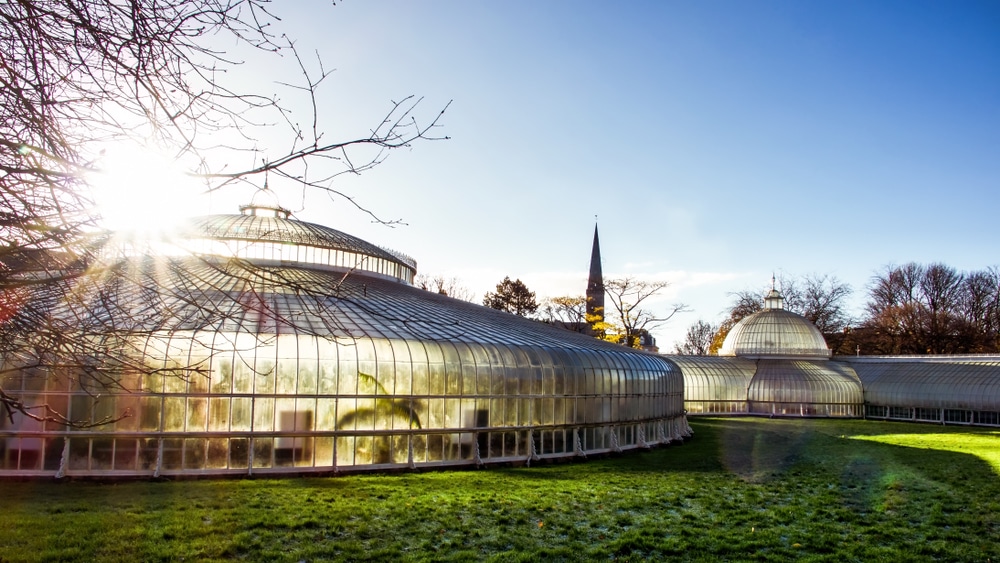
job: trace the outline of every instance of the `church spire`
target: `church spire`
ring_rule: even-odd
[[[586,313],[590,317],[599,315],[603,320],[604,312],[605,289],[603,280],[598,230],[596,223],[595,226],[589,276],[586,294]]]

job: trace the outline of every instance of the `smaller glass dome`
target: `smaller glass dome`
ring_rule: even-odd
[[[416,271],[416,261],[405,254],[377,246],[361,239],[325,226],[292,219],[290,211],[280,206],[271,192],[265,188],[256,193],[251,204],[240,206],[240,215],[214,215],[192,218],[180,229],[180,235],[172,242],[187,251],[202,256],[234,257],[276,265],[294,264],[298,267],[362,273],[412,284]]]
[[[777,290],[772,289],[765,299],[764,309],[741,320],[731,329],[719,351],[719,356],[764,357],[796,357],[829,358],[831,353],[822,334],[813,323],[804,317],[784,309],[783,298]]]

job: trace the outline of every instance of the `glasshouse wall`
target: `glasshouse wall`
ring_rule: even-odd
[[[786,416],[861,417],[864,399],[861,384],[857,376],[849,366],[825,360],[762,359],[758,361],[757,371],[748,389],[748,401],[752,413]]]
[[[684,378],[685,407],[688,413],[693,415],[732,414],[748,413],[747,390],[756,370],[756,361],[729,357],[707,356],[669,356],[670,360],[680,367]]]
[[[845,357],[858,374],[865,387],[865,414],[866,418],[971,425],[1000,426],[1000,356],[939,356],[911,357]]]
[[[670,360],[679,366],[684,376],[685,392],[685,407],[690,415],[755,414],[781,416],[860,417],[863,411],[863,395],[860,381],[849,365],[825,360],[791,359],[756,359],[703,356],[671,356]]]
[[[39,475],[147,475],[329,472],[378,468],[516,462],[637,448],[679,439],[689,433],[683,410],[683,381],[677,368],[661,358],[624,349],[492,344],[369,338],[326,338],[309,335],[176,331],[148,339],[146,358],[160,358],[157,369],[122,379],[100,391],[79,388],[75,378],[27,371],[9,372],[3,388],[32,404],[46,404],[75,422],[122,418],[107,425],[75,428],[52,422],[40,422],[16,413],[0,422],[0,474]],[[202,371],[172,370],[177,366],[198,366]]]

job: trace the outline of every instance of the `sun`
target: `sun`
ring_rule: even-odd
[[[119,144],[107,148],[98,163],[97,170],[88,179],[93,188],[97,214],[102,227],[110,230],[139,233],[152,233],[169,231],[183,218],[199,214],[202,188],[196,180],[183,172],[181,166],[162,151],[137,144]]]

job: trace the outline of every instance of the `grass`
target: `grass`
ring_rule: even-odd
[[[459,561],[635,561],[653,559],[760,561],[1000,561],[1000,435],[988,430],[868,421],[740,419],[693,419],[695,437],[684,445],[590,461],[518,468],[355,476],[337,478],[104,483],[0,482],[0,561],[311,561],[334,560]]]

